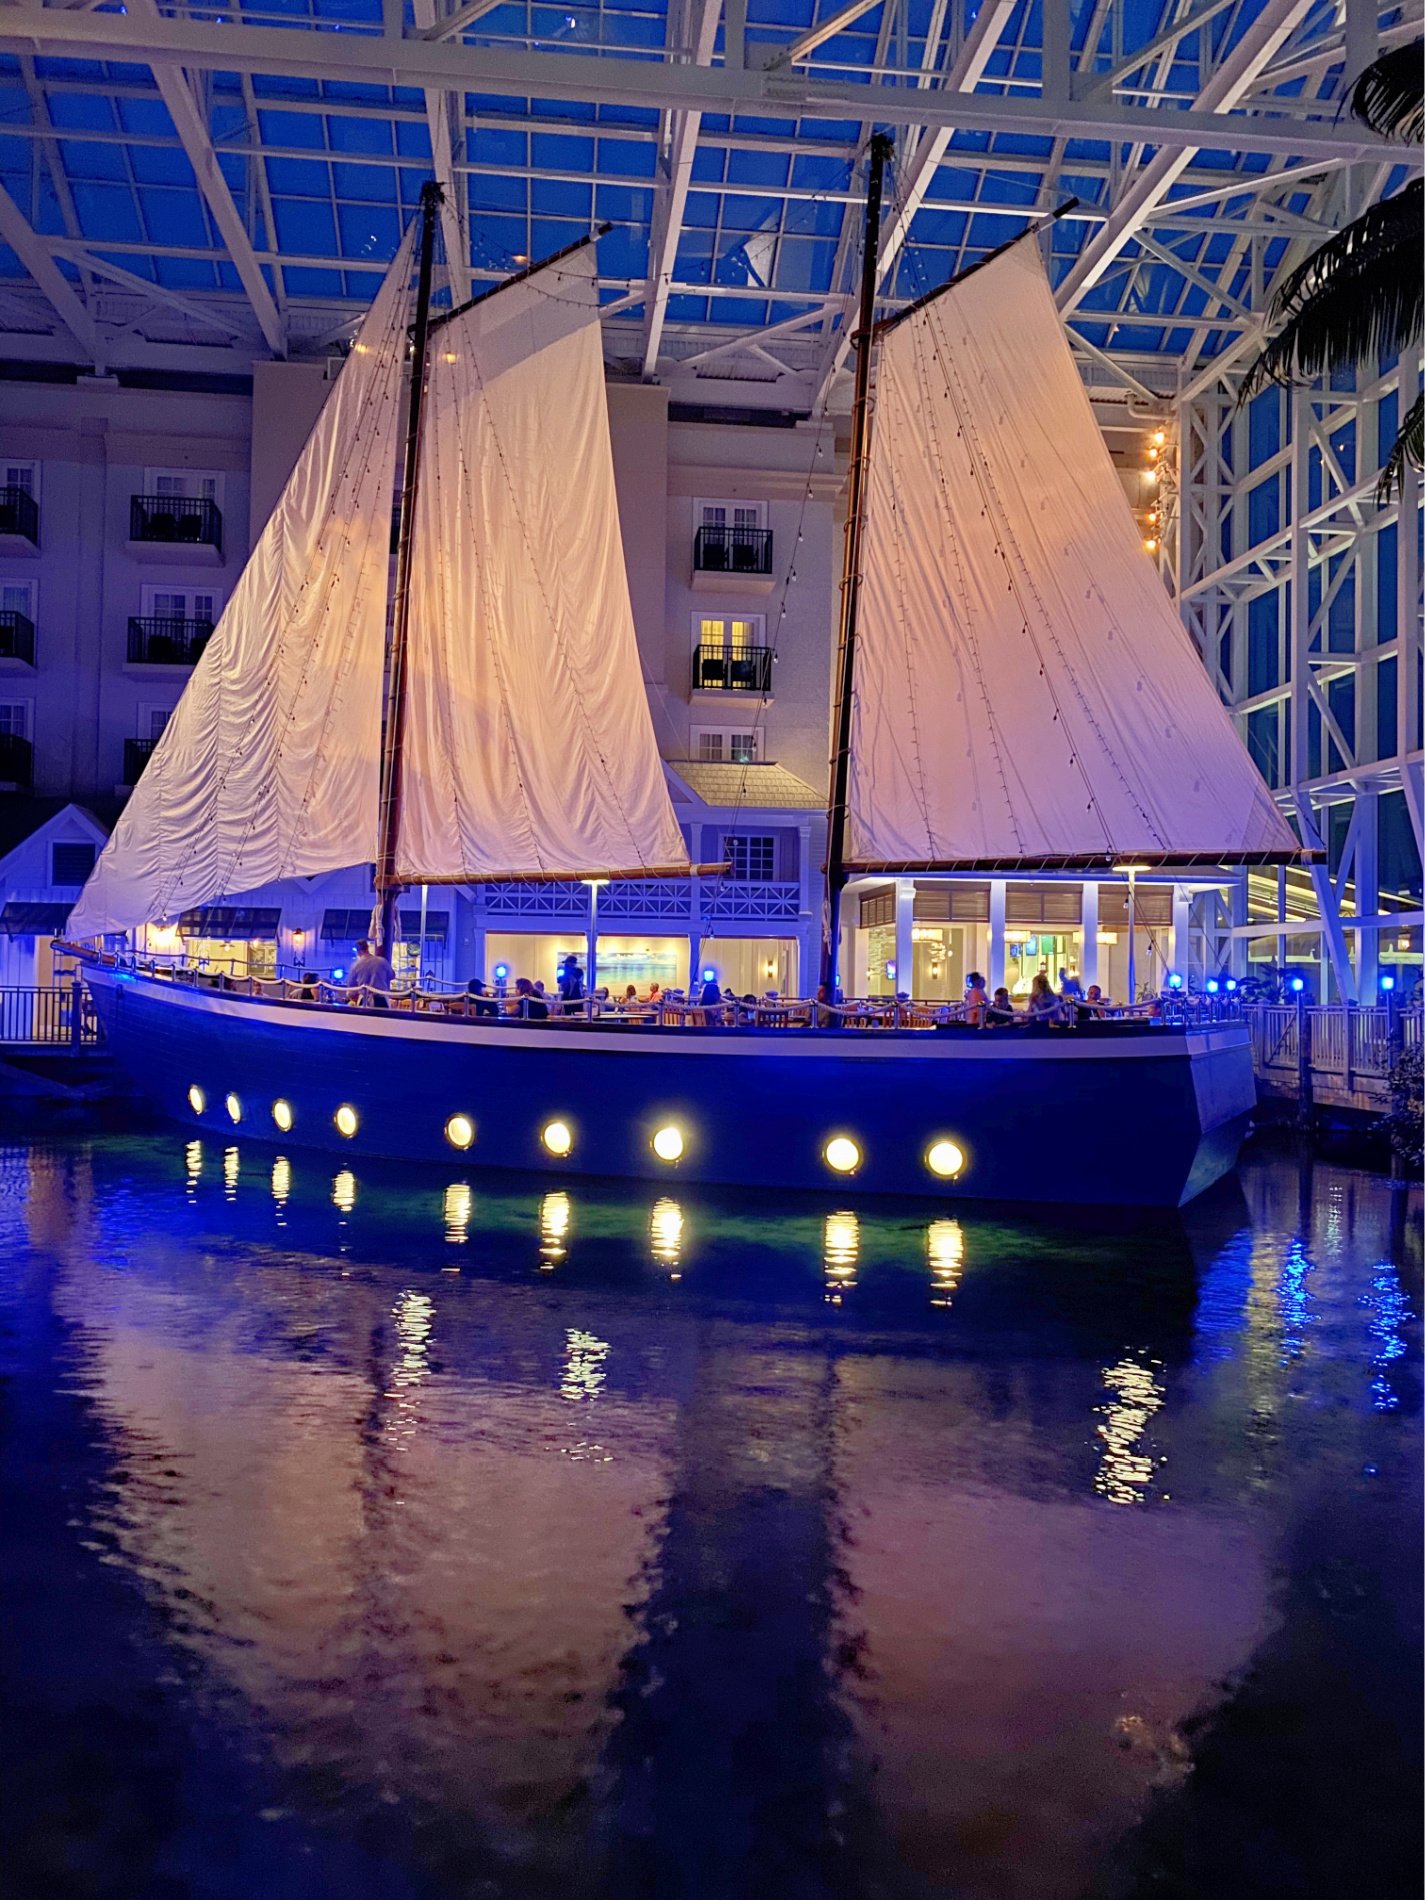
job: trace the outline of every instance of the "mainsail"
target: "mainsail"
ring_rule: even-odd
[[[884,330],[877,354],[852,726],[847,870],[1093,863],[1125,858],[1161,864],[1296,858],[1300,848],[1234,730],[1150,561],[1074,364],[1036,246],[1021,242]]]
[[[433,326],[424,409],[412,576],[396,865],[401,882],[457,882],[513,875],[564,876],[688,871],[687,852],[666,790],[640,665],[619,527],[600,336],[594,253],[590,243]]]
[[[240,893],[279,878],[323,872],[369,861],[375,836],[393,488],[415,227],[398,253],[298,462],[173,715],[68,922],[71,936],[94,936],[171,918],[216,896]]]

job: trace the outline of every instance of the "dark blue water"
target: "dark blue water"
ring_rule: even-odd
[[[348,1171],[174,1136],[0,1149],[0,1890],[8,1900],[509,1896],[583,1900],[1091,1900],[1419,1893],[1420,1202],[1374,1176],[1265,1156],[1183,1217],[1034,1221],[923,1206],[841,1205],[572,1186],[564,1194],[400,1171]]]

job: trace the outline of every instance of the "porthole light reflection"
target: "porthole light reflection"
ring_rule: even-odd
[[[453,1244],[463,1244],[468,1241],[473,1205],[472,1191],[468,1183],[456,1182],[446,1188],[443,1205],[446,1242]]]
[[[827,1290],[825,1296],[828,1303],[840,1304],[844,1293],[854,1287],[856,1267],[859,1254],[859,1223],[854,1211],[839,1211],[827,1215],[824,1222],[823,1253]]]
[[[948,1309],[962,1274],[964,1261],[964,1238],[960,1223],[953,1219],[941,1219],[930,1222],[926,1233],[927,1257],[932,1280],[931,1305]]]
[[[357,1196],[357,1185],[355,1177],[350,1170],[343,1169],[333,1178],[332,1201],[340,1213],[347,1214],[354,1208]]]
[[[228,1147],[224,1153],[223,1171],[224,1179],[224,1199],[231,1202],[236,1199],[240,1170],[240,1151],[235,1147]]]
[[[199,1116],[206,1112],[206,1097],[203,1089],[195,1084],[187,1090],[187,1099],[191,1110]]]
[[[553,1191],[543,1196],[539,1213],[541,1270],[551,1271],[566,1257],[567,1249],[566,1244],[571,1222],[572,1206],[569,1195],[562,1191]]]
[[[471,1146],[475,1137],[475,1125],[470,1117],[462,1113],[457,1113],[450,1116],[445,1125],[445,1137],[456,1149],[465,1150]]]
[[[852,1173],[862,1162],[862,1152],[857,1142],[847,1136],[835,1136],[827,1141],[823,1150],[823,1157],[827,1165],[838,1173]]]
[[[346,1138],[352,1138],[358,1130],[359,1120],[356,1110],[349,1104],[342,1104],[336,1111],[333,1118],[337,1130]]]
[[[290,1196],[292,1187],[292,1171],[290,1162],[286,1157],[278,1156],[273,1163],[271,1178],[271,1190],[272,1198],[280,1216]]]
[[[293,1112],[289,1103],[284,1099],[279,1099],[273,1102],[271,1113],[273,1121],[277,1128],[284,1133],[290,1131],[293,1125]]]
[[[545,1125],[541,1133],[541,1140],[544,1147],[549,1154],[557,1158],[567,1157],[572,1150],[573,1136],[571,1128],[564,1121],[554,1120]]]
[[[230,1120],[235,1124],[241,1121],[242,1115],[242,1105],[239,1097],[234,1093],[229,1092],[225,1099],[225,1107]]]
[[[676,1270],[680,1265],[684,1224],[683,1210],[676,1201],[663,1197],[655,1203],[650,1215],[650,1245],[652,1257],[655,1263],[675,1270],[670,1276],[675,1279],[682,1277]]]
[[[926,1166],[937,1177],[948,1179],[958,1176],[964,1170],[966,1158],[964,1151],[957,1143],[949,1139],[939,1139],[930,1146],[925,1156]]]
[[[666,1162],[676,1162],[684,1152],[684,1139],[681,1129],[671,1123],[658,1129],[652,1139],[652,1147],[656,1156]]]

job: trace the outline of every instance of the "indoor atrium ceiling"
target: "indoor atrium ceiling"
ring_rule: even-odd
[[[669,382],[682,400],[800,410],[843,400],[846,324],[859,258],[865,142],[874,127],[897,141],[882,251],[886,307],[914,299],[1073,197],[1048,239],[1052,274],[1090,382],[1142,397],[1170,395],[1251,346],[1272,282],[1344,218],[1400,183],[1420,154],[1384,145],[1342,111],[1343,85],[1379,51],[1419,32],[1421,0],[847,0],[183,0],[75,0],[75,5],[0,4],[0,356],[98,367],[246,371],[254,358],[317,355],[339,346],[370,297],[431,170],[450,184],[443,233],[459,298],[608,221],[599,254],[609,360],[617,370]]]

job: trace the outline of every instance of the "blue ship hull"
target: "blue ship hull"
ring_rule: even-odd
[[[1230,1022],[1201,1029],[1110,1023],[1090,1031],[892,1032],[671,1029],[598,1023],[461,1022],[386,1011],[267,1002],[92,965],[85,970],[114,1057],[161,1114],[204,1131],[329,1152],[562,1175],[719,1183],[1022,1202],[1179,1206],[1231,1170],[1256,1099],[1246,1029]],[[827,1165],[826,1145],[838,1137],[856,1143],[856,1166],[844,1175]],[[682,1151],[670,1161],[654,1150],[658,1131],[676,1130]],[[568,1153],[551,1154],[543,1137],[553,1122],[568,1129]],[[962,1162],[948,1179],[929,1164],[936,1147]]]

